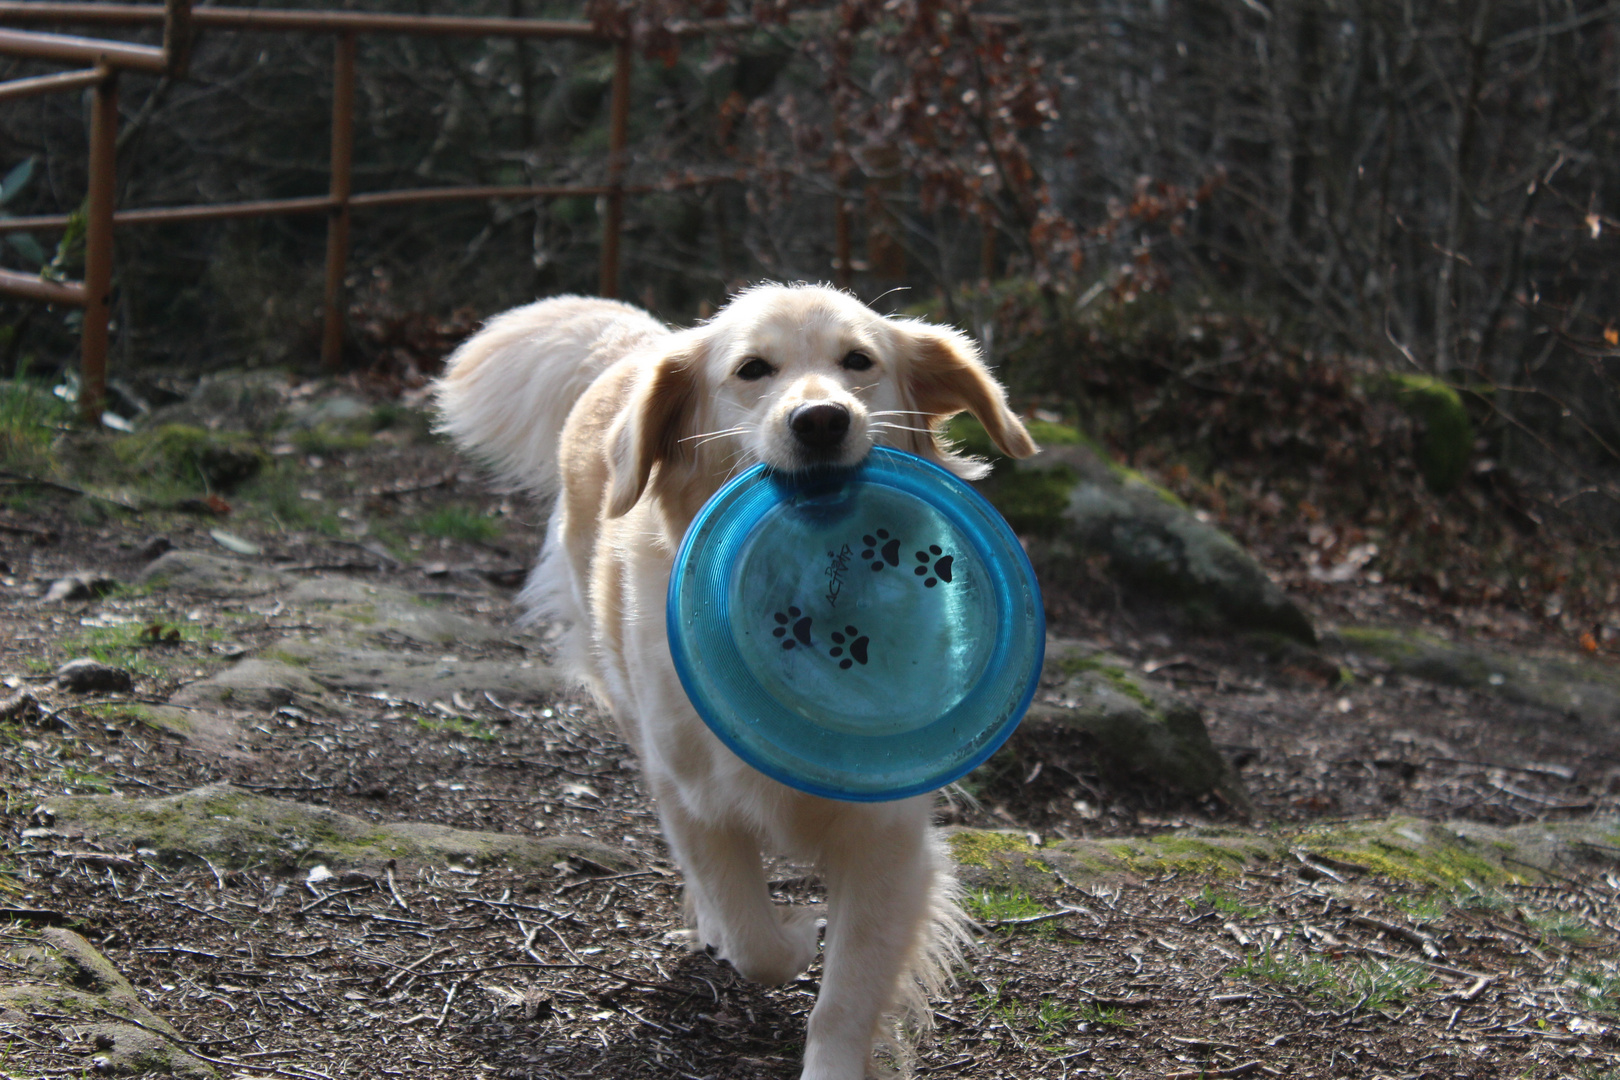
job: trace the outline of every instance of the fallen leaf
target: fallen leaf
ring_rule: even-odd
[[[219,545],[237,554],[248,556],[257,556],[262,554],[262,548],[255,544],[234,534],[220,530],[211,530],[210,535]]]

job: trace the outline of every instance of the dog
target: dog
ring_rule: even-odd
[[[969,338],[950,328],[876,313],[842,290],[801,284],[756,286],[736,295],[713,319],[675,331],[634,306],[572,295],[542,300],[497,316],[453,354],[435,388],[440,430],[509,486],[555,499],[538,563],[518,599],[530,617],[564,624],[563,659],[611,713],[640,757],[670,849],[684,873],[693,946],[706,947],[752,981],[779,984],[803,971],[818,953],[818,908],[773,905],[761,861],[762,849],[816,864],[827,890],[824,975],[809,1022],[802,1075],[805,1080],[862,1080],[879,1041],[893,1044],[895,1016],[913,1033],[929,1026],[928,996],[946,981],[968,938],[951,866],[931,825],[931,795],[873,804],[828,800],[786,787],[743,764],[702,723],[677,680],[666,635],[665,600],[675,552],[695,514],[729,477],[758,462],[785,471],[857,464],[879,443],[916,454],[970,480],[985,474],[987,464],[954,451],[939,434],[944,421],[965,410],[978,419],[1001,452],[1025,458],[1037,449]]]

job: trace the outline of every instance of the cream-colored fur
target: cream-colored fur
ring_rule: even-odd
[[[547,299],[501,315],[456,352],[437,388],[442,428],[510,485],[556,498],[540,560],[520,599],[533,615],[567,624],[571,660],[639,752],[672,852],[683,869],[696,944],[708,945],[750,979],[779,984],[802,971],[817,955],[817,910],[772,904],[762,866],[762,849],[815,863],[828,889],[824,976],[809,1026],[803,1073],[806,1080],[861,1080],[888,1015],[908,1012],[916,1027],[928,1027],[927,995],[947,976],[965,938],[951,867],[930,825],[931,796],[881,803],[836,802],[795,791],[751,769],[727,750],[696,715],[677,680],[665,635],[665,599],[674,554],[695,513],[729,476],[759,461],[784,470],[859,462],[875,443],[906,449],[971,478],[984,464],[952,453],[935,434],[945,418],[972,411],[1004,452],[1027,457],[1035,448],[969,339],[949,328],[879,316],[847,294],[826,287],[769,285],[749,289],[701,326],[676,332],[621,302],[575,297]],[[794,430],[796,410],[810,405],[847,419],[847,431],[812,444]]]

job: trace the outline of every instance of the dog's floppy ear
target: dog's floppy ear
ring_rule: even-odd
[[[627,405],[608,428],[606,443],[610,473],[606,514],[609,518],[621,517],[636,504],[647,486],[654,463],[686,460],[693,454],[683,437],[691,434],[697,413],[700,346],[677,348],[663,355],[633,387]]]
[[[926,424],[931,430],[950,417],[967,410],[980,422],[996,447],[1009,456],[1020,459],[1034,455],[1038,450],[1019,418],[1008,408],[1004,391],[985,367],[972,340],[955,329],[914,321],[901,323],[901,333],[908,339],[910,352],[904,375],[906,390],[915,410],[924,415]],[[976,460],[954,455],[934,437],[923,437],[928,455],[970,480],[987,472]]]

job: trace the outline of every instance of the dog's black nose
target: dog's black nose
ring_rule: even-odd
[[[851,419],[849,408],[840,404],[824,402],[800,405],[791,412],[789,419],[790,428],[801,444],[812,450],[828,450],[838,445],[849,430]]]

